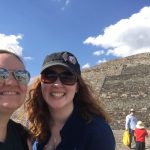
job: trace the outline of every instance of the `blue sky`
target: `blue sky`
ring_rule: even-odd
[[[70,51],[76,55],[82,68],[86,68],[91,67],[106,61],[139,53],[150,52],[150,0],[0,0],[0,49],[7,49],[12,50],[23,57],[28,70],[30,71],[32,77],[33,77],[39,74],[44,57],[48,54],[53,52],[66,50]]]

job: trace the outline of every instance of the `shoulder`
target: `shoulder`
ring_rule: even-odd
[[[131,116],[129,113],[126,117],[126,118],[130,118]]]
[[[91,149],[99,150],[100,148],[104,150],[114,150],[115,148],[115,139],[112,131],[110,126],[109,126],[107,122],[101,118],[99,117],[94,117],[91,122],[87,124],[85,132],[87,133],[85,133],[88,143],[88,147],[91,147]]]
[[[14,121],[10,119],[8,123],[8,138],[6,139],[6,143],[10,143],[13,142],[13,143],[15,147],[16,150],[16,146],[18,149],[24,150],[28,150],[27,139],[29,134],[28,133],[27,129],[21,124]],[[10,144],[6,144],[8,145]]]
[[[10,127],[17,132],[22,136],[26,137],[27,139],[29,132],[28,134],[28,129],[24,126],[23,125],[12,120],[10,120],[9,123],[9,127]]]
[[[87,134],[89,134],[91,138],[96,139],[103,140],[104,142],[104,140],[108,142],[108,141],[112,141],[114,140],[114,136],[112,130],[110,126],[105,120],[100,117],[94,117],[91,122],[87,125],[86,130]]]
[[[92,117],[94,118],[88,123],[86,127],[89,133],[94,133],[94,132],[98,134],[100,133],[102,136],[102,132],[103,133],[107,134],[105,133],[112,134],[112,131],[109,125],[105,120],[100,117],[94,116],[96,117]]]
[[[10,119],[9,121],[9,125],[17,127],[19,126],[23,126],[23,125],[17,122],[15,122],[15,121]]]
[[[146,128],[141,129],[144,131],[142,132],[147,132]]]
[[[27,128],[20,123],[14,121],[10,119],[9,124],[11,126],[22,130],[26,130],[27,132]]]

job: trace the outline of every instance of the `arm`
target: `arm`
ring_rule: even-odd
[[[146,132],[146,137],[149,137],[147,130],[145,130]]]
[[[126,130],[130,129],[129,128],[129,116],[126,116],[125,127]]]
[[[136,138],[136,130],[135,128],[134,135]]]

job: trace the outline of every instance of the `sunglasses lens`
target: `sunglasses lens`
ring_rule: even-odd
[[[63,84],[68,85],[73,85],[77,82],[77,78],[74,74],[69,71],[65,71],[66,72],[62,72],[60,75],[60,80]]]
[[[16,70],[14,73],[14,75],[17,81],[18,81],[23,84],[28,84],[30,80],[30,75],[28,71],[24,70]]]
[[[53,83],[57,80],[58,76],[60,80],[64,85],[72,85],[76,83],[77,79],[77,77],[69,71],[65,71],[61,73],[56,73],[55,71],[47,70],[45,71],[41,74],[41,81],[44,83],[49,84]]]
[[[9,72],[5,69],[4,68],[0,68],[0,80],[4,80],[5,79],[9,76]]]
[[[43,83],[50,84],[56,81],[57,79],[57,74],[51,73],[46,73],[48,74],[45,73],[41,75],[41,80]]]

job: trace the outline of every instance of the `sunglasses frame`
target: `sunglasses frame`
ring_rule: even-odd
[[[42,82],[46,84],[50,84],[54,83],[59,77],[59,81],[60,80],[62,84],[67,85],[74,85],[77,81],[78,77],[77,79],[77,76],[70,71],[68,70],[58,73],[53,70],[46,70],[42,72],[41,75],[41,82]],[[48,77],[48,75],[50,75],[51,73],[51,76]],[[71,80],[66,80],[69,79]],[[68,72],[68,76],[67,74]],[[69,75],[70,73],[70,77]]]
[[[1,68],[0,66],[0,81],[7,79],[10,75],[11,73],[16,80],[17,81],[20,83],[24,84],[28,84],[30,80],[30,73],[26,70],[16,69],[18,70],[9,70],[5,68]]]

